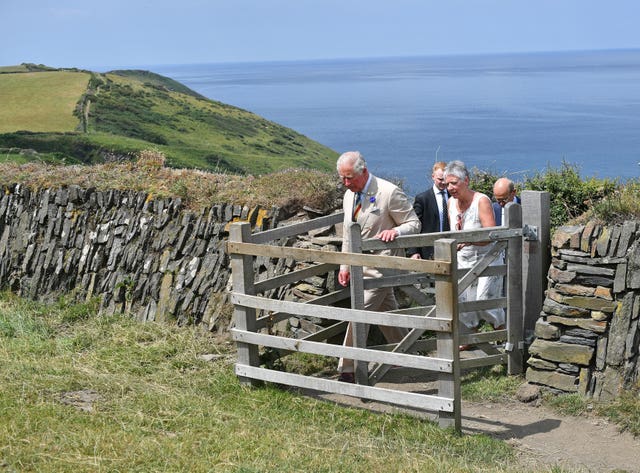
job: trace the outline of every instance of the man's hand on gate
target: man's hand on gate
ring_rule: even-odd
[[[393,229],[387,229],[389,230],[384,230],[376,235],[375,238],[377,238],[385,242],[389,242],[395,240],[395,239],[398,235],[398,234],[397,230]]]

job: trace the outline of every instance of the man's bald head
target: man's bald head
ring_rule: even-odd
[[[504,207],[508,203],[514,201],[516,192],[514,182],[507,178],[503,177],[496,180],[493,187],[493,193],[494,199],[498,202],[500,206]]]

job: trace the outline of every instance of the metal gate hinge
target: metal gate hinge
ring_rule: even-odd
[[[538,239],[538,227],[536,226],[528,225],[524,224],[522,228],[522,233],[525,240],[530,241],[537,241]]]

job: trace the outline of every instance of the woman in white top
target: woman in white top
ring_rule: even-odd
[[[464,163],[460,161],[451,161],[446,167],[444,172],[445,180],[450,197],[448,201],[448,211],[451,230],[465,230],[496,226],[492,203],[487,195],[469,189],[469,173]],[[459,298],[459,302],[500,298],[502,291],[502,276],[489,276],[478,278]],[[505,314],[502,308],[460,313],[460,322],[470,329],[475,331],[481,320],[485,320],[495,328],[504,329],[505,319]],[[458,243],[457,261],[459,268],[469,268],[473,266],[493,247],[495,243]],[[490,265],[497,265],[502,263],[498,258]]]

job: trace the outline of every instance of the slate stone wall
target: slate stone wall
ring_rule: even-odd
[[[237,220],[250,221],[256,231],[275,227],[282,216],[280,209],[265,209],[226,204],[216,204],[198,213],[185,210],[180,199],[156,199],[144,193],[113,191],[102,192],[73,186],[57,190],[49,189],[34,192],[20,185],[5,188],[0,200],[0,285],[22,296],[37,300],[50,300],[64,293],[77,301],[99,296],[103,313],[129,311],[142,320],[177,320],[181,323],[202,323],[212,330],[227,330],[230,313],[224,311],[227,285],[230,277],[229,260],[224,248],[230,222]]]
[[[630,222],[608,227],[593,223],[581,226],[566,226],[556,230],[552,242],[552,260],[548,275],[548,285],[541,315],[536,324],[534,341],[530,346],[526,381],[566,392],[575,392],[598,399],[607,400],[617,397],[623,390],[638,386],[640,371],[638,360],[639,333],[638,326],[640,307],[640,244],[638,222]]]

